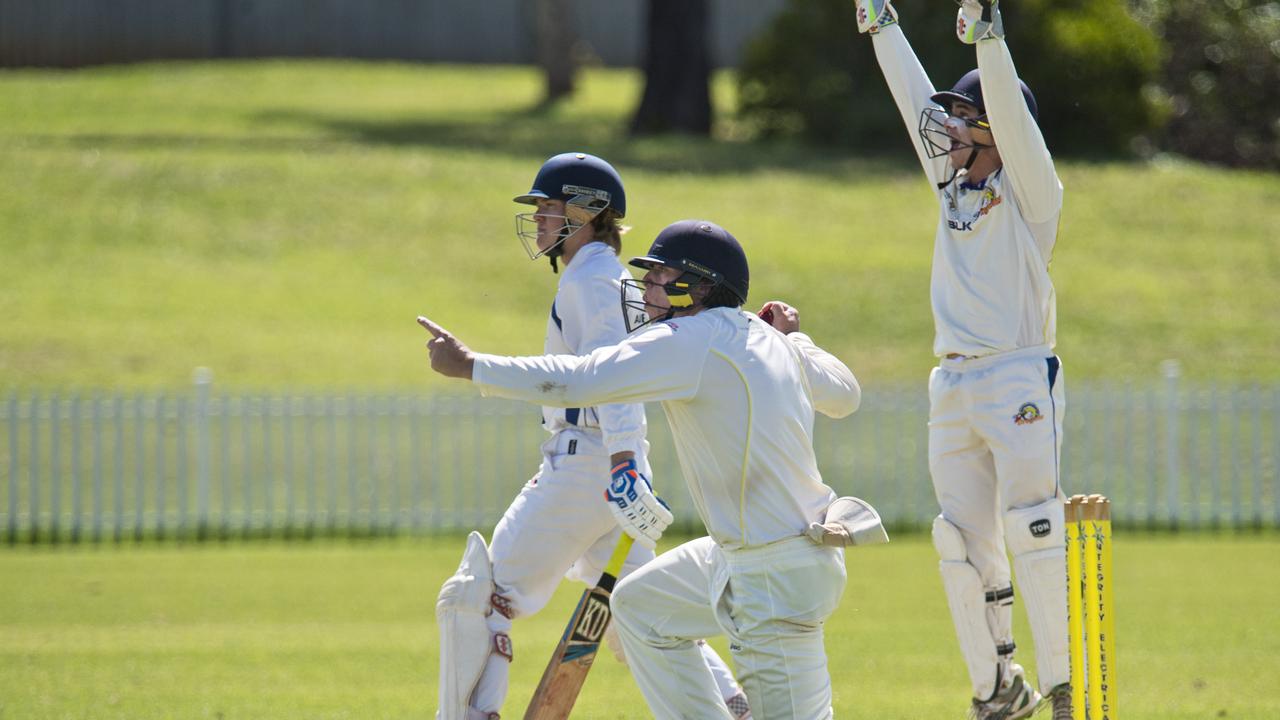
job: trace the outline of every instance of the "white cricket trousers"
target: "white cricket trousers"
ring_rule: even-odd
[[[619,582],[612,596],[613,613],[633,673],[653,715],[660,720],[727,720],[731,717],[696,644],[698,638],[727,634],[738,678],[748,698],[753,716],[759,720],[816,720],[832,717],[832,690],[823,641],[823,623],[837,608],[847,580],[842,549],[816,545],[801,535],[758,547],[727,551],[707,537],[688,542],[661,555]]]
[[[1010,587],[1011,571],[1006,545],[1005,515],[1018,509],[1032,507],[1060,496],[1059,463],[1063,431],[1064,379],[1059,360],[1046,345],[974,359],[944,359],[932,372],[929,385],[930,409],[928,442],[931,477],[943,517],[960,531],[969,560],[988,589]],[[1042,689],[1067,681],[1065,594],[1042,607],[1026,604],[1028,613],[1043,616],[1031,619]],[[1051,577],[1056,582],[1065,576],[1065,557],[1062,570]],[[1019,577],[1019,585],[1038,580]]]

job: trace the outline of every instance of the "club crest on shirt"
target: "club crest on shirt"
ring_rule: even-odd
[[[1021,405],[1018,411],[1013,417],[1014,422],[1018,425],[1029,425],[1045,418],[1035,403],[1028,402]]]
[[[1002,198],[995,194],[995,190],[991,186],[984,189],[982,196],[982,202],[978,214],[979,217],[984,216],[993,208],[1002,202]]]
[[[982,188],[977,210],[971,215],[967,215],[961,210],[956,198],[948,190],[945,194],[950,217],[947,221],[948,228],[954,231],[965,232],[970,232],[974,230],[974,224],[980,219],[991,212],[994,208],[1002,203],[1002,197],[997,194],[994,187],[987,186]]]

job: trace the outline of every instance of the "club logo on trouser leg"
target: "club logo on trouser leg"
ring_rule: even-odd
[[[1014,422],[1018,425],[1026,425],[1034,423],[1044,419],[1044,416],[1039,409],[1034,403],[1027,402],[1021,405],[1017,412],[1013,417]]]

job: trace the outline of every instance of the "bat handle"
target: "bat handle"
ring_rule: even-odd
[[[620,572],[632,547],[634,540],[629,534],[623,532],[605,569],[604,574],[616,579]]]

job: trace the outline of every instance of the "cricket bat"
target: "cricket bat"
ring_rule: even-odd
[[[596,655],[611,617],[610,598],[618,575],[633,544],[633,537],[623,533],[597,585],[584,592],[547,667],[524,715],[524,720],[567,720]]]

